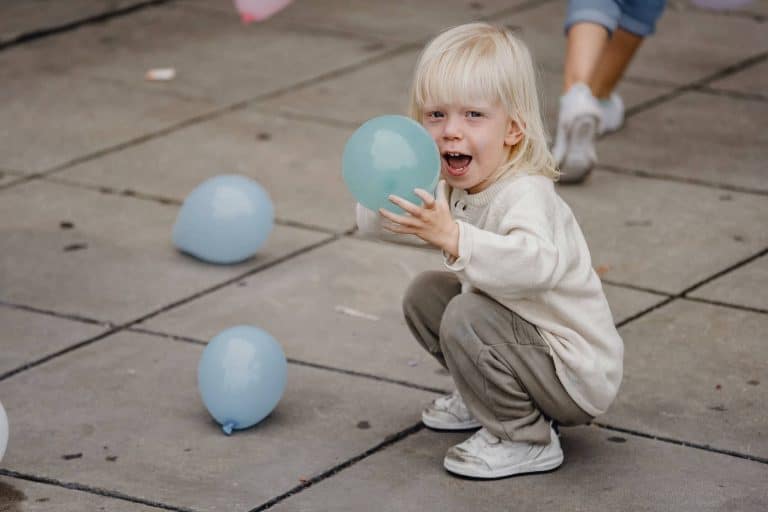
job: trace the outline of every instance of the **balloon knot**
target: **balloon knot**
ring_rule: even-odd
[[[222,427],[223,432],[228,436],[232,434],[233,428],[235,428],[235,423],[233,422],[226,422]]]

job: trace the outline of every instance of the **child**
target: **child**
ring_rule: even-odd
[[[403,305],[406,321],[416,340],[451,373],[458,392],[436,400],[421,413],[424,424],[439,430],[461,430],[482,427],[471,438],[449,449],[443,462],[447,470],[468,477],[495,478],[559,468],[564,457],[551,421],[566,425],[586,424],[605,411],[616,395],[622,376],[623,343],[616,330],[599,278],[592,268],[588,248],[571,210],[556,194],[553,183],[558,174],[547,145],[537,97],[533,65],[527,48],[504,28],[474,22],[441,33],[424,50],[416,67],[411,96],[411,114],[433,136],[443,159],[437,197],[418,189],[423,205],[415,205],[392,195],[390,200],[408,213],[402,216],[381,209],[378,213],[356,206],[359,231],[406,243],[417,238],[442,250],[446,271],[421,273],[408,288]]]

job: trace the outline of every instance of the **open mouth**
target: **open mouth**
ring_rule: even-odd
[[[457,152],[446,152],[442,155],[446,165],[447,172],[453,176],[461,176],[465,174],[469,165],[472,160],[472,156]]]

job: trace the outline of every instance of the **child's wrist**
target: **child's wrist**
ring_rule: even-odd
[[[450,229],[448,230],[444,244],[442,248],[443,250],[454,258],[459,258],[459,245],[460,231],[458,223],[456,221],[452,220],[450,225]]]

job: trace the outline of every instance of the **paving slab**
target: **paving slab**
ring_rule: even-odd
[[[625,346],[625,375],[618,397],[605,416],[597,420],[614,426],[768,459],[768,398],[764,351],[764,334],[768,328],[768,315],[688,301],[675,301],[627,325],[620,330]]]
[[[136,139],[211,110],[213,105],[202,101],[183,99],[142,90],[109,81],[65,74],[51,73],[40,71],[5,80],[5,72],[0,72],[3,79],[3,87],[0,91],[0,119],[6,120],[0,126],[0,165],[28,173],[45,171],[78,158],[96,153]],[[0,52],[0,70],[4,67],[15,51]],[[62,97],[62,91],[67,91],[66,97]]]
[[[561,441],[565,455],[565,464],[553,472],[492,481],[461,479],[450,475],[442,467],[443,454],[451,445],[463,441],[467,434],[453,434],[422,431],[358,463],[335,476],[291,497],[274,507],[275,512],[356,511],[373,508],[378,511],[417,512],[425,510],[440,510],[445,512],[516,510],[590,511],[595,510],[647,511],[656,510],[694,511],[737,510],[748,512],[762,511],[768,496],[764,483],[768,475],[767,466],[733,457],[661,443],[590,427],[564,428]]]
[[[151,330],[208,340],[229,324],[252,323],[269,331],[283,344],[289,357],[317,364],[357,371],[445,390],[452,389],[452,383],[439,366],[414,340],[404,321],[401,305],[403,295],[412,278],[424,271],[443,268],[441,257],[434,251],[365,240],[343,239],[243,281],[241,286],[234,285],[148,320],[142,325]],[[660,301],[658,296],[607,285],[606,291],[618,322]]]
[[[65,65],[74,72],[183,96],[209,100],[221,105],[229,105],[319,77],[334,70],[361,63],[395,47],[385,42],[374,45],[369,41],[326,32],[315,32],[263,24],[243,25],[236,16],[190,8],[181,2],[168,3],[68,33],[56,46],[57,53],[62,54],[60,61],[52,62],[50,57],[45,61],[50,67],[61,68]],[[144,81],[146,70],[171,66],[177,71],[174,80],[160,83]],[[84,52],[83,47],[93,49]]]
[[[5,477],[0,477],[0,504],[2,512],[41,512],[54,510],[64,512],[100,511],[119,512],[155,512],[158,508],[146,506],[125,500],[101,496],[83,491],[72,490],[58,486],[33,482],[17,478]]]
[[[768,310],[768,256],[764,256],[728,273],[693,291],[688,296],[741,306],[750,307],[764,310]]]
[[[0,43],[8,42],[14,40],[23,34],[38,32],[52,29],[93,17],[110,13],[117,10],[146,3],[146,0],[70,0],[63,2],[52,0],[38,0],[34,2],[30,2],[23,0],[5,0],[3,7],[3,15],[0,19]]]
[[[386,114],[407,114],[410,84],[420,49],[407,52],[338,77],[266,100],[257,104],[260,109],[285,113],[297,116],[311,116],[323,119],[350,123],[357,125],[375,116]],[[555,133],[558,99],[562,91],[562,73],[542,70],[539,77],[542,109],[551,132]],[[628,108],[668,92],[671,87],[640,83],[624,80],[618,89]]]
[[[167,136],[63,171],[57,176],[85,183],[122,189],[126,188],[149,194],[181,200],[196,186],[207,178],[220,174],[241,174],[253,178],[266,188],[272,198],[278,218],[337,231],[345,231],[354,227],[354,200],[345,186],[341,174],[341,157],[344,145],[354,128],[335,127],[313,122],[286,119],[260,113],[250,109],[237,112],[181,130]]]
[[[262,250],[254,257],[241,264],[226,266],[205,264],[174,250],[171,239],[172,229],[178,210],[177,206],[36,181],[0,191],[0,273],[3,277],[0,299],[12,303],[112,322],[124,322],[143,315],[323,239],[329,235],[278,225]],[[61,229],[61,222],[72,223],[72,229]]]
[[[734,16],[714,16],[708,12],[693,10],[679,11],[668,8],[658,23],[656,34],[645,41],[627,70],[627,77],[669,84],[681,85],[704,78],[768,49],[768,37],[762,23],[751,18]],[[566,2],[546,2],[538,7],[508,16],[499,17],[496,21],[519,28],[521,36],[528,42],[538,61],[551,71],[562,69],[565,58],[565,41],[563,27],[566,11]]]
[[[472,1],[468,0],[424,0],[417,2],[401,0],[358,2],[347,2],[343,0],[322,0],[309,2],[295,2],[272,18],[268,23],[296,25],[308,29],[321,29],[363,37],[398,42],[408,42],[425,40],[443,29],[493,15],[507,9],[524,7],[526,2],[522,0],[505,1],[501,0]],[[226,12],[230,11],[229,6],[225,4],[214,4],[205,0],[192,0],[191,4],[209,9],[216,9]]]
[[[639,313],[667,299],[664,295],[655,294],[610,284],[604,282],[602,285],[613,315],[614,323],[618,324]],[[598,272],[604,269],[598,268]]]
[[[0,371],[0,375],[45,356],[66,348],[96,335],[107,330],[106,326],[66,319],[45,314],[7,307],[0,307]]]
[[[584,186],[558,186],[559,192],[572,207],[589,245],[594,266],[600,270],[604,280],[619,284],[630,284],[670,294],[677,293],[758,252],[768,245],[768,232],[760,227],[768,224],[768,210],[763,197],[674,182],[596,171]]]
[[[414,276],[426,270],[440,268],[440,256],[428,249],[418,249],[365,240],[343,239],[244,280],[241,286],[235,285],[148,320],[142,326],[152,330],[208,340],[226,326],[247,323],[264,328],[283,344],[288,357],[303,361],[372,374],[379,376],[447,390],[452,388],[451,380],[434,360],[414,340],[404,321],[401,304],[404,291]]]
[[[719,90],[738,92],[740,93],[761,95],[768,98],[768,62],[764,61],[749,67],[742,71],[733,74],[719,80],[711,82],[710,86]]]
[[[625,129],[602,139],[597,145],[600,164],[635,170],[641,170],[652,174],[720,184],[767,193],[768,183],[765,179],[765,149],[768,145],[768,135],[763,128],[765,120],[768,116],[768,101],[748,100],[716,95],[691,92],[633,116]],[[674,140],[673,146],[668,142]]]
[[[668,3],[669,7],[678,11],[699,11],[703,13],[707,13],[712,16],[729,17],[736,16],[754,18],[756,21],[764,23],[768,14],[768,1],[764,0],[748,0],[744,2],[739,6],[721,10],[710,9],[699,7],[690,0],[671,0]]]
[[[6,469],[96,487],[168,505],[214,511],[246,511],[301,484],[301,479],[309,479],[363,452],[419,421],[419,411],[434,394],[393,384],[289,364],[286,392],[274,412],[257,426],[226,437],[205,410],[198,396],[195,373],[203,346],[133,333],[120,333],[0,383],[0,393],[15,433],[2,464]],[[66,459],[61,456],[83,454]]]

